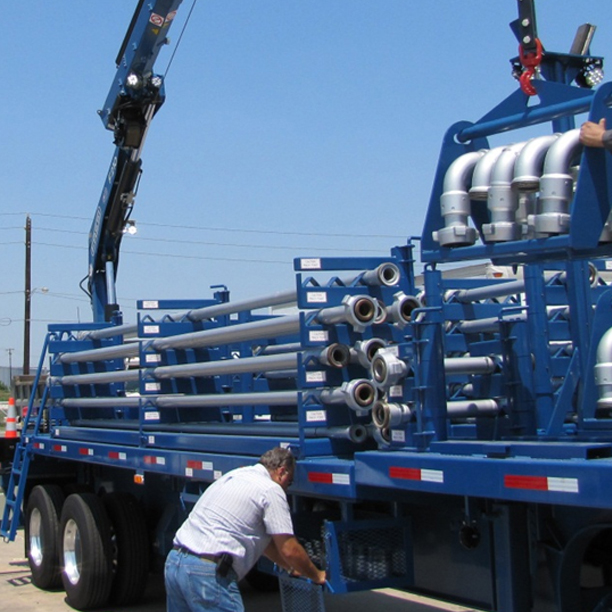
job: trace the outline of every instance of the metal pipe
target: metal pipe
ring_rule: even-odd
[[[573,195],[573,179],[569,172],[571,162],[583,148],[579,138],[579,129],[575,129],[562,134],[549,149],[545,159],[543,173],[540,182],[540,194],[538,210],[534,219],[534,225],[537,236],[548,236],[567,233],[569,229],[570,215],[569,210]]]
[[[594,368],[595,384],[598,390],[599,398],[597,402],[597,407],[601,409],[607,409],[612,408],[612,328],[609,328],[603,335],[598,344],[596,356],[596,364]]]
[[[397,353],[397,347],[386,348],[378,351],[372,361],[371,366],[372,377],[376,385],[381,388],[385,388],[395,385],[401,380],[407,376],[411,369],[406,362],[398,358]]]
[[[365,368],[369,368],[372,361],[375,355],[378,350],[387,346],[386,341],[376,337],[366,340],[357,341],[351,351],[351,362],[357,362]]]
[[[491,181],[491,175],[498,159],[502,152],[507,147],[501,146],[489,150],[482,156],[475,166],[470,189],[469,190],[469,196],[471,200],[486,201]]]
[[[453,294],[454,299],[462,303],[468,303],[510,295],[524,292],[525,288],[525,284],[524,280],[516,280],[507,282],[484,285],[477,288],[460,290]]]
[[[579,98],[545,106],[528,107],[513,115],[487,121],[482,121],[460,130],[455,137],[458,142],[463,143],[482,137],[498,134],[502,132],[526,127],[553,120],[563,116],[574,115],[589,111],[593,96],[587,96]]]
[[[366,326],[370,325],[374,322],[377,312],[377,305],[373,298],[366,295],[345,296],[339,306],[321,309],[314,318],[321,323],[328,324],[349,323],[355,330],[359,332],[364,330]]]
[[[464,154],[456,159],[448,168],[445,175],[442,194],[440,200],[441,214],[444,220],[444,228],[433,232],[433,239],[443,246],[462,246],[475,244],[476,236],[476,230],[468,225],[468,219],[471,214],[471,205],[467,190],[467,184],[471,177],[475,166],[484,154],[484,150]]]
[[[491,222],[483,224],[482,231],[484,238],[489,242],[504,242],[517,240],[521,238],[522,228],[516,221],[516,214],[518,207],[518,193],[512,189],[511,181],[514,175],[514,169],[518,154],[527,144],[523,142],[512,145],[503,150],[496,163],[492,174],[490,187],[487,198],[487,205],[490,215]]]
[[[355,379],[351,381],[343,383],[340,388],[326,389],[322,389],[318,396],[320,401],[325,404],[345,404],[351,409],[359,413],[364,412],[372,408],[377,398],[377,392],[371,382],[365,379]]]
[[[228,315],[249,310],[255,310],[297,302],[297,293],[296,289],[292,289],[264,296],[216,304],[175,314],[176,318],[186,318],[192,321],[197,321],[216,318],[224,315]],[[395,286],[402,276],[397,265],[391,262],[385,262],[371,270],[367,270],[352,278],[343,280],[343,284],[353,284],[357,281],[370,286]],[[106,328],[83,333],[83,338],[99,339],[112,337],[118,335],[125,335],[136,334],[138,330],[137,324],[119,326],[112,328]]]
[[[385,429],[398,427],[412,420],[414,416],[413,409],[410,404],[389,402],[382,400],[377,401],[372,410],[372,418],[375,425],[380,429]]]
[[[407,295],[402,292],[399,292],[394,295],[393,303],[387,307],[388,318],[399,327],[402,328],[412,321],[412,315],[413,311],[422,307],[421,301],[416,297],[411,295]]]
[[[512,180],[512,186],[522,192],[537,192],[539,188],[540,178],[543,168],[544,158],[550,147],[558,138],[560,134],[554,134],[539,137],[529,140],[519,155],[515,165],[514,176]]]
[[[444,359],[445,374],[489,374],[495,372],[497,368],[495,360],[487,356],[481,357],[452,357]]]
[[[276,337],[298,333],[300,326],[300,316],[296,314],[272,318],[199,331],[151,340],[150,347],[153,350],[202,347],[259,339],[265,337]],[[139,352],[139,343],[134,343],[70,353],[63,353],[57,358],[60,363],[71,363],[89,361],[97,361],[138,356]]]
[[[449,418],[467,418],[484,416],[489,417],[499,415],[501,411],[500,407],[496,400],[492,399],[473,399],[471,400],[460,400],[447,402],[447,413]]]

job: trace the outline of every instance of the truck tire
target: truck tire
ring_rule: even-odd
[[[111,590],[110,601],[115,605],[126,606],[137,602],[141,597],[146,587],[149,571],[149,541],[144,513],[135,497],[127,493],[113,492],[103,497],[103,502],[110,521],[111,531],[111,545],[113,581]]]
[[[102,606],[109,600],[112,581],[109,521],[101,500],[92,493],[78,493],[68,496],[62,509],[60,526],[61,542],[60,554],[63,585],[67,595],[66,600],[69,605],[79,611]]]
[[[35,486],[30,493],[26,506],[25,529],[25,536],[26,554],[32,576],[32,584],[41,589],[53,589],[61,586],[61,577],[59,559],[60,540],[59,531],[60,518],[64,496],[61,488],[57,485],[48,484]]]

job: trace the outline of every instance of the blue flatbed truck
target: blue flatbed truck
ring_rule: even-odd
[[[593,26],[580,28],[570,54],[544,52],[537,38],[533,3],[520,1],[516,31],[521,50],[513,65],[520,87],[481,120],[454,124],[445,135],[420,245],[423,271],[417,276],[413,239],[380,257],[295,258],[296,285],[286,292],[234,302],[225,287],[203,300],[141,300],[136,324],[124,324],[113,290],[121,235],[134,202],[144,136],[163,99],[163,81],[151,71],[181,0],[139,3],[118,59],[118,73],[101,116],[118,145],[91,230],[89,283],[94,322],[50,325],[36,377],[49,367],[42,397],[31,397],[13,459],[1,534],[12,540],[22,519],[33,582],[43,590],[63,585],[69,605],[82,610],[137,602],[150,571],[159,571],[174,534],[190,506],[209,483],[230,469],[255,462],[262,452],[278,444],[292,449],[298,461],[290,498],[297,533],[314,559],[327,568],[330,583],[336,593],[393,586],[497,612],[601,612],[612,609],[612,332],[612,293],[608,282],[612,172],[609,152],[580,145],[575,115],[610,119],[611,84],[597,85],[604,60],[589,53]],[[445,268],[485,260],[514,271],[512,279],[448,274]],[[491,148],[488,137],[534,125],[550,127],[543,136]],[[267,586],[267,574],[261,568],[249,576],[254,583]],[[290,314],[275,314],[273,306],[294,304]]]

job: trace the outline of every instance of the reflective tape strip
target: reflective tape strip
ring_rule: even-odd
[[[144,463],[150,465],[165,465],[166,462],[164,457],[154,456],[145,456],[144,459]]]
[[[349,474],[339,473],[313,472],[308,472],[308,481],[314,483],[326,484],[343,485],[350,485],[350,478]]]
[[[444,484],[444,472],[440,470],[425,469],[417,468],[410,468],[393,466],[389,468],[389,477],[396,479],[409,480]]]
[[[108,454],[108,458],[112,459],[117,460],[125,461],[127,458],[127,454],[124,452],[113,451],[109,451]]]
[[[52,446],[52,450],[56,452],[67,452],[67,448],[65,445],[61,445],[57,444]]]
[[[510,475],[504,476],[504,484],[506,488],[543,491],[558,492],[579,493],[579,481],[575,478],[549,477],[543,476]]]
[[[94,452],[92,448],[83,447],[78,450],[79,455],[88,456],[93,456]]]

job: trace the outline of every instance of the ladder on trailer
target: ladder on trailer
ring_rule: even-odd
[[[45,386],[37,411],[35,412],[34,408],[37,401],[37,392],[49,343],[49,334],[47,334],[44,344],[36,375],[33,383],[26,413],[23,419],[21,434],[19,441],[16,446],[9,482],[5,492],[6,498],[0,530],[0,535],[9,540],[14,540],[18,528],[21,522],[21,507],[25,491],[29,466],[32,455],[29,439],[31,435],[35,435],[39,432],[42,421],[43,409],[49,395],[49,385]],[[33,418],[32,427],[30,430],[30,422]]]

